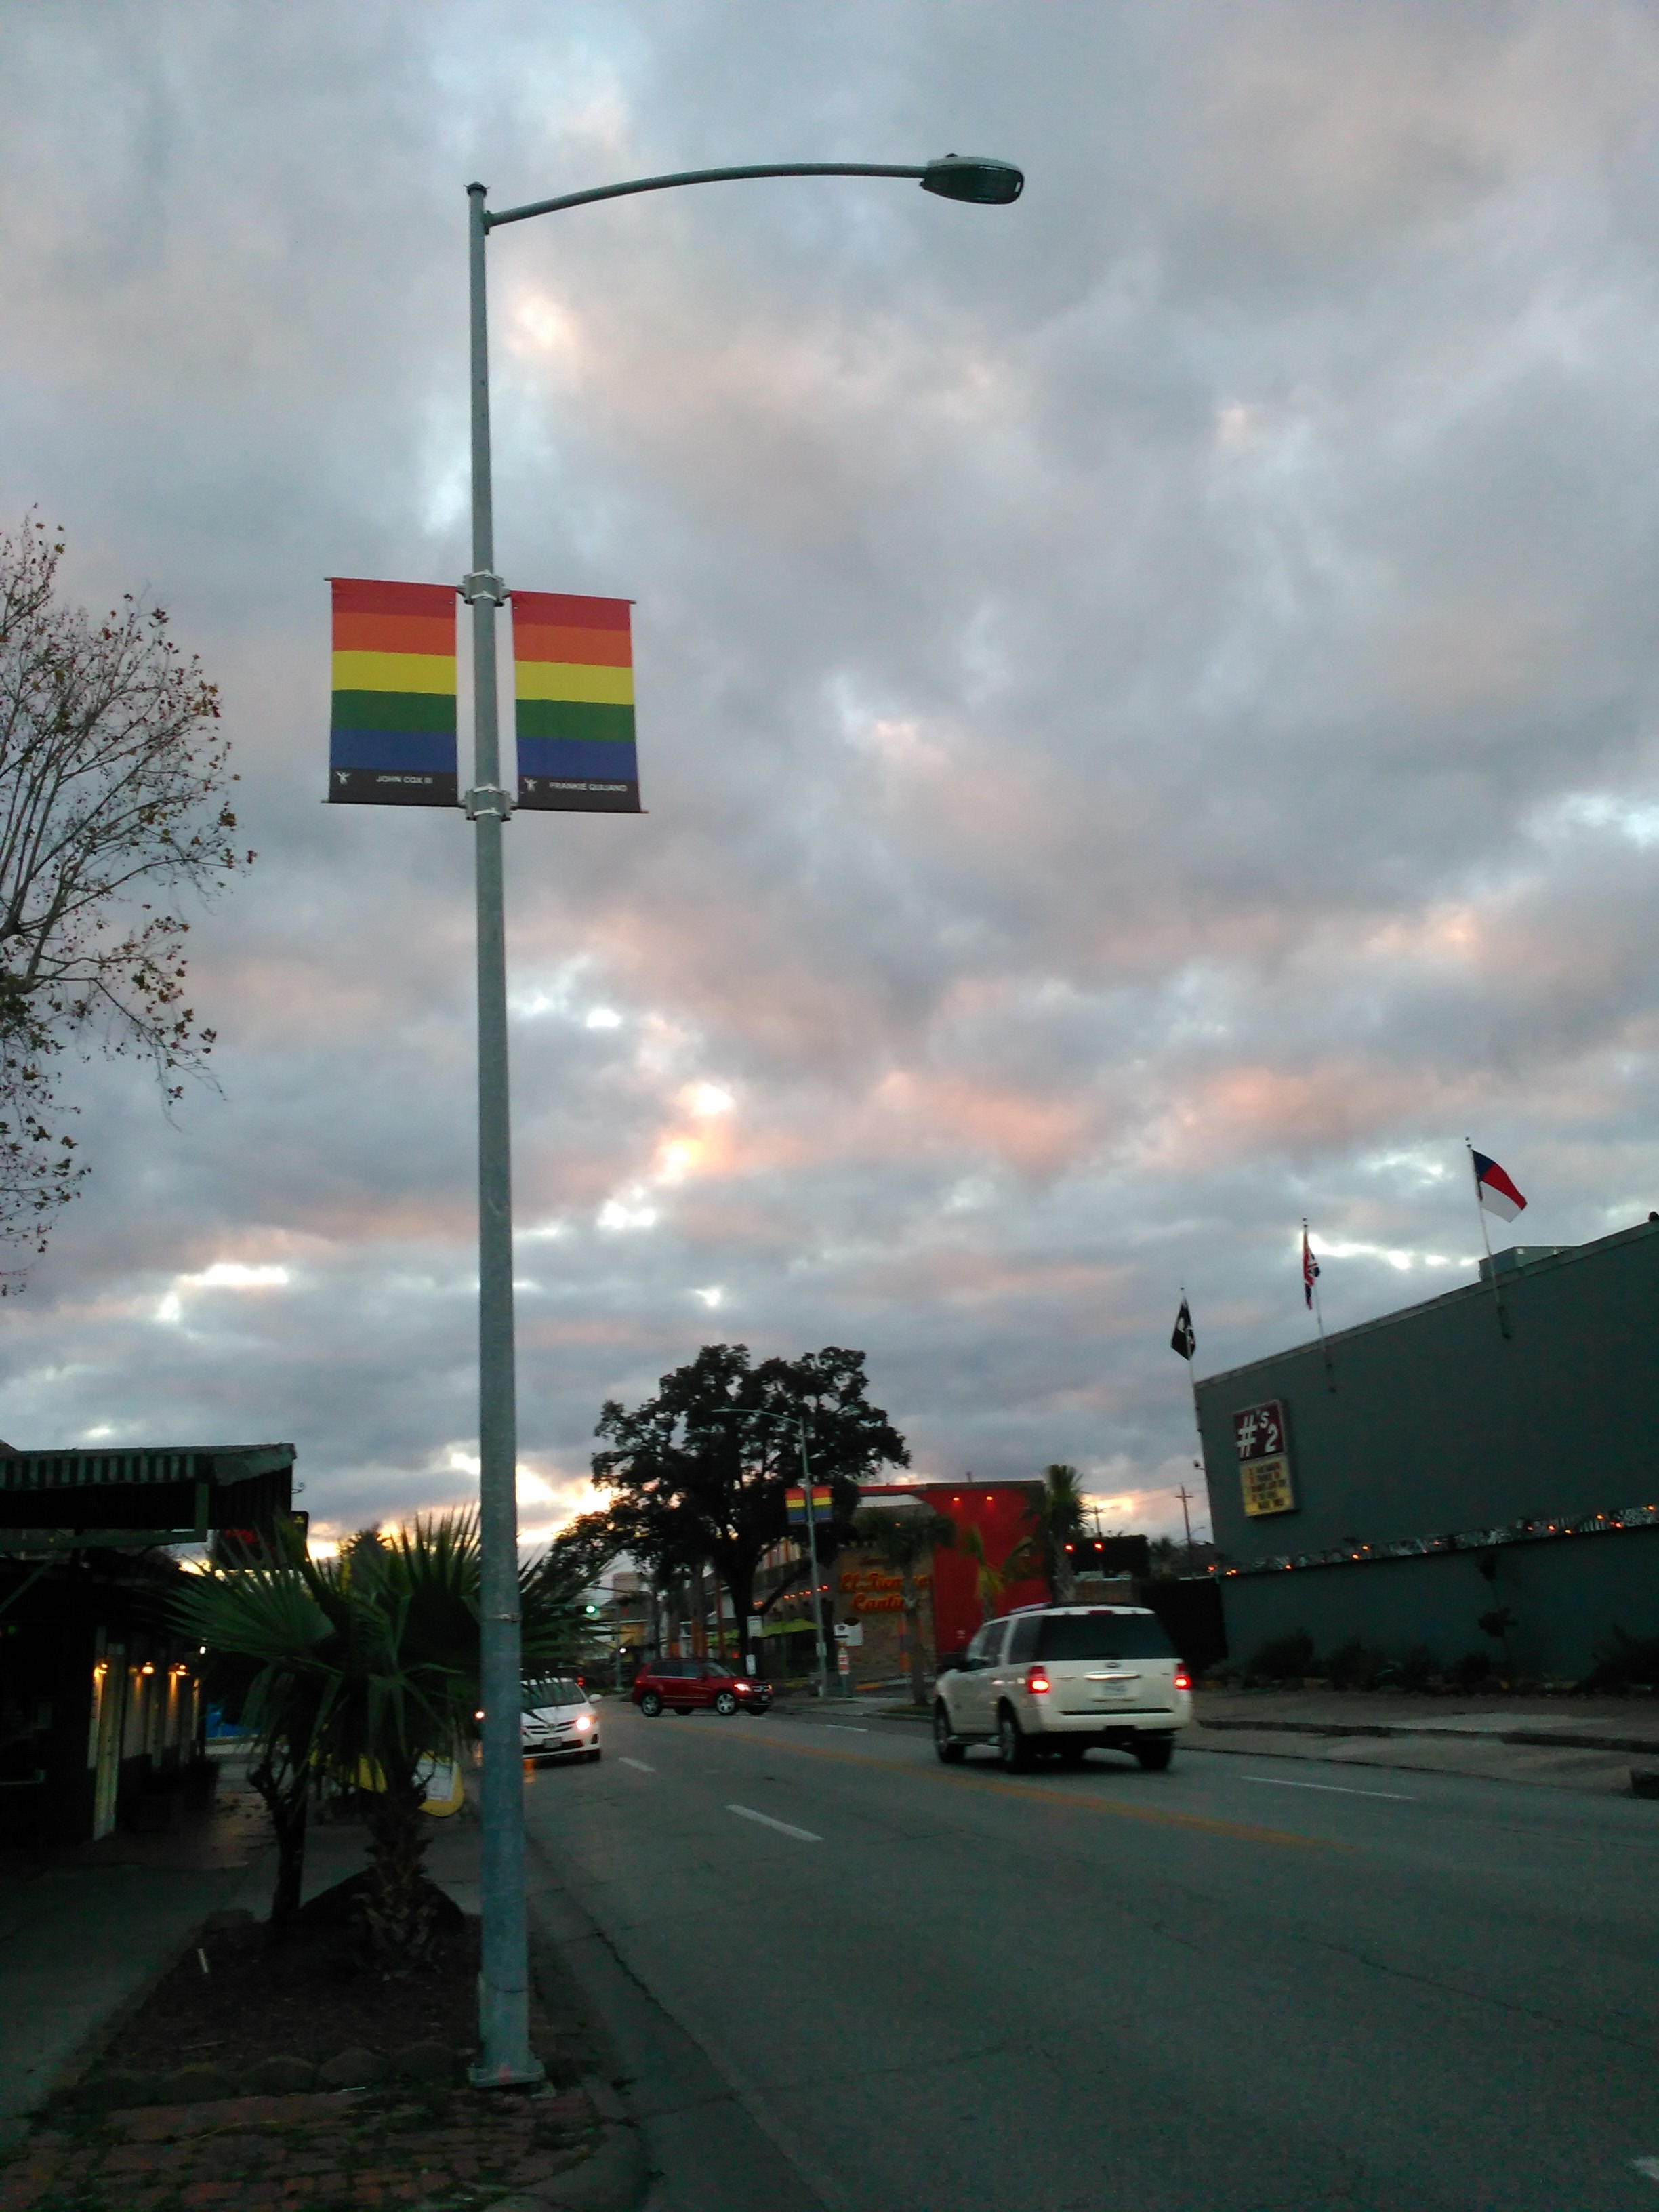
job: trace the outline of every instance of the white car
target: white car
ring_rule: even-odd
[[[572,1678],[553,1678],[524,1684],[521,1739],[524,1757],[538,1759],[580,1756],[594,1762],[601,1758],[600,1717],[580,1682]]]
[[[1006,1767],[1023,1771],[1041,1755],[1075,1765],[1091,1747],[1131,1752],[1145,1770],[1161,1771],[1170,1765],[1176,1731],[1190,1724],[1193,1712],[1190,1677],[1157,1617],[1148,1609],[1113,1606],[1029,1607],[982,1626],[958,1663],[939,1675],[933,1711],[934,1747],[941,1762],[958,1763],[972,1743],[995,1744]]]

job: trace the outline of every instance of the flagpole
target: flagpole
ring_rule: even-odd
[[[1200,1448],[1200,1456],[1194,1462],[1195,1469],[1204,1476],[1207,1491],[1207,1468],[1195,1369],[1196,1340],[1184,1283],[1181,1287],[1178,1330],[1183,1320],[1185,1324],[1185,1342],[1190,1348],[1183,1352],[1188,1369],[1195,1430]],[[1179,1494],[1182,1499],[1187,1538],[1187,1564],[1189,1574],[1192,1567],[1192,1544],[1189,1516],[1187,1510],[1187,1494],[1183,1485]]]
[[[1501,1332],[1505,1340],[1511,1340],[1511,1333],[1491,1248],[1485,1206],[1482,1201],[1479,1172],[1475,1166],[1472,1141],[1466,1137],[1466,1148],[1468,1153],[1477,1204],[1477,1210],[1487,1265],[1488,1276],[1492,1285]]]
[[[1310,1252],[1308,1220],[1304,1216],[1303,1245],[1304,1258],[1304,1285],[1310,1295],[1329,1391],[1335,1395],[1337,1389],[1333,1364],[1322,1322],[1322,1309],[1318,1285],[1319,1274],[1316,1266],[1310,1279],[1307,1273],[1307,1256]]]

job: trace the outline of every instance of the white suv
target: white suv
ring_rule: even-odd
[[[1029,1607],[982,1626],[957,1666],[940,1674],[933,1711],[934,1743],[940,1761],[957,1764],[970,1743],[995,1743],[1007,1768],[1024,1770],[1041,1754],[1075,1765],[1091,1747],[1132,1752],[1145,1770],[1161,1771],[1171,1763],[1176,1731],[1192,1722],[1191,1678],[1156,1616],[1147,1609],[1114,1606]]]

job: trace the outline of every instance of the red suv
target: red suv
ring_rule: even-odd
[[[710,1708],[724,1716],[743,1711],[753,1713],[765,1712],[773,1700],[769,1685],[732,1674],[724,1662],[714,1660],[661,1658],[647,1662],[636,1678],[632,1692],[633,1701],[646,1717],[657,1717],[666,1707],[679,1714]]]

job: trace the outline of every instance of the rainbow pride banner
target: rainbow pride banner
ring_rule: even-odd
[[[787,1516],[789,1525],[805,1527],[807,1518],[805,1491],[802,1486],[786,1488]],[[829,1486],[813,1485],[811,1492],[812,1520],[818,1524],[833,1520],[832,1491]]]
[[[557,811],[640,811],[629,600],[513,591],[512,600],[520,807]]]
[[[331,803],[457,806],[456,668],[457,595],[453,586],[331,578],[333,611],[333,684],[329,787]]]

